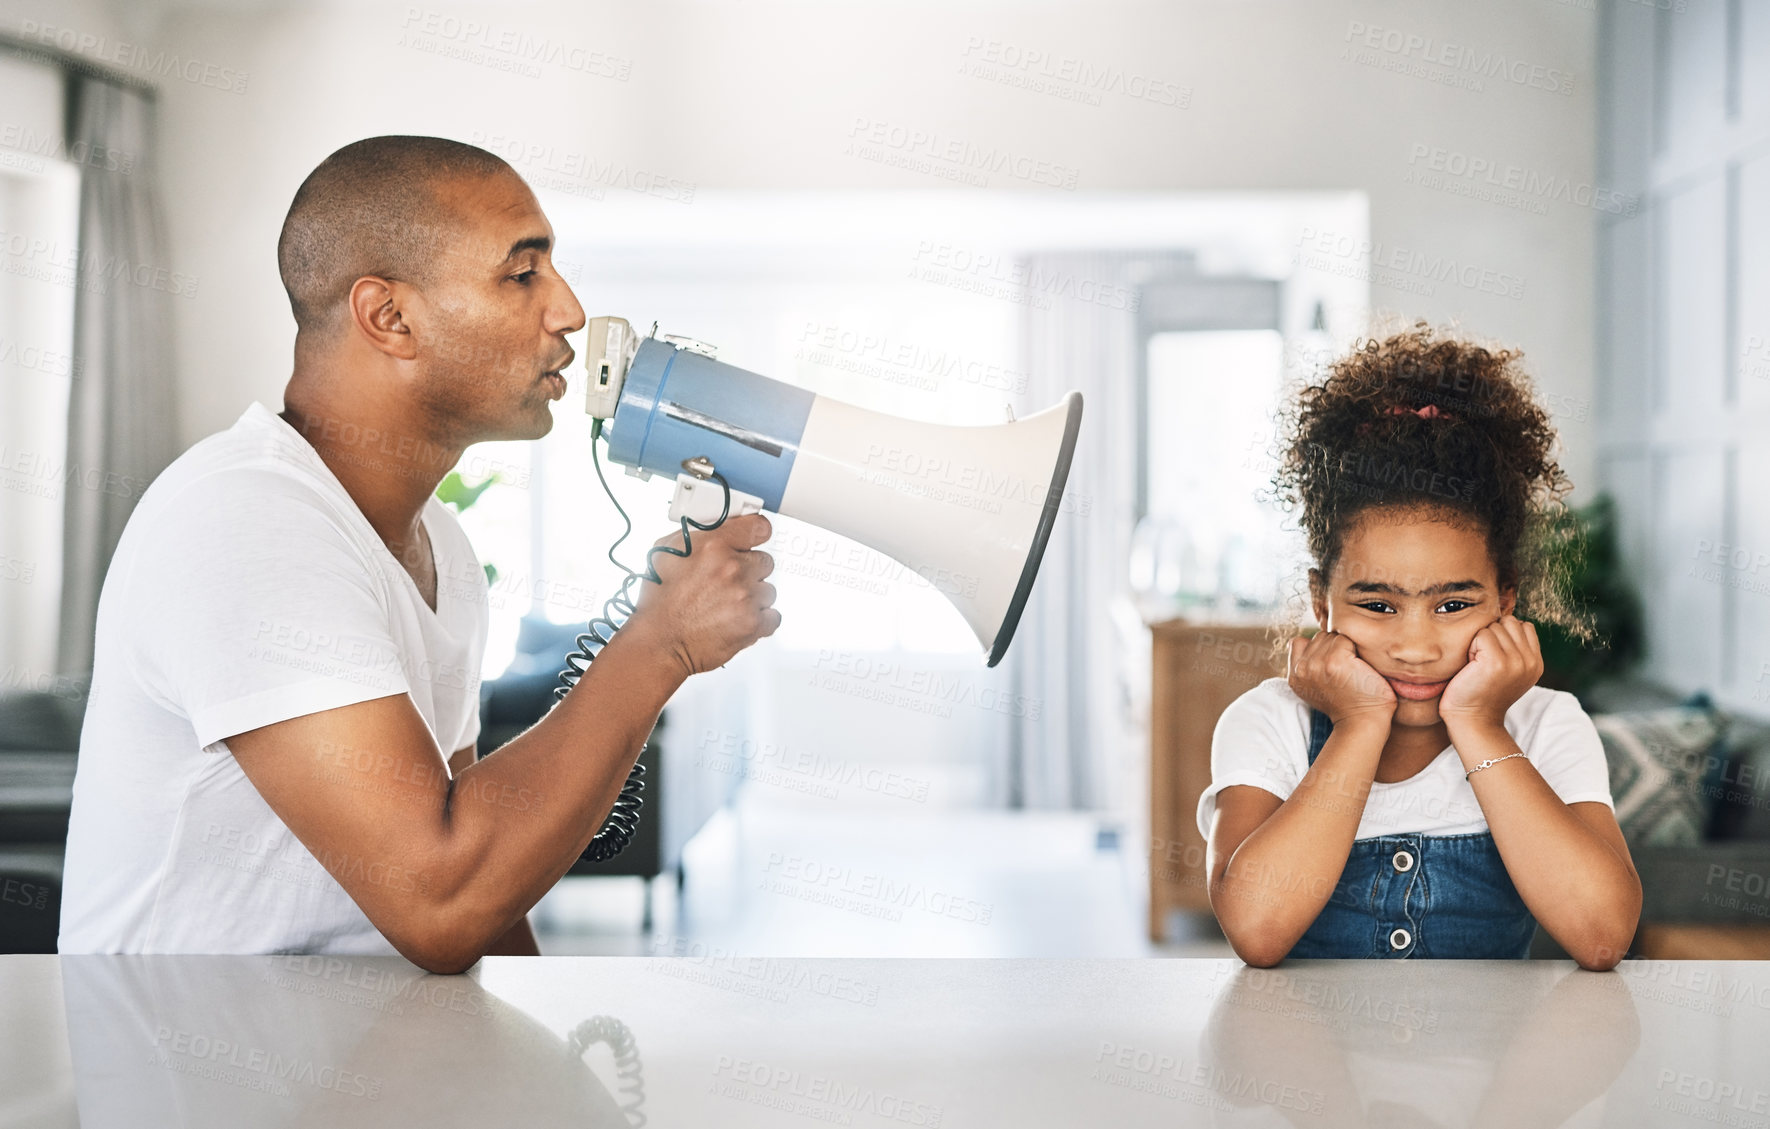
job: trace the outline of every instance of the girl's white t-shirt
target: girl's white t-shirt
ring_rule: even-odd
[[[390,953],[394,950],[342,887],[264,801],[230,752],[227,737],[278,722],[389,695],[409,695],[443,758],[476,742],[480,669],[489,620],[487,577],[457,517],[432,496],[421,513],[438,574],[434,611],[325,462],[295,428],[256,402],[231,427],[194,445],[152,482],[126,524],[103,585],[97,613],[95,666],[82,730],[66,854],[59,948],[62,953]],[[347,449],[352,456],[416,474],[426,470],[409,448],[369,433]],[[408,890],[427,878],[380,860],[332,859],[373,881]],[[373,748],[315,750],[344,769],[379,755]],[[411,784],[383,775],[367,786],[396,790]],[[339,771],[337,787],[363,786],[357,774]]]
[[[1229,786],[1252,785],[1286,800],[1309,769],[1310,708],[1282,678],[1270,678],[1245,693],[1223,712],[1214,731],[1211,756],[1212,780],[1198,802],[1197,824],[1207,840],[1218,793]],[[1563,803],[1600,802],[1614,809],[1605,755],[1596,727],[1572,694],[1536,686],[1525,692],[1506,713],[1505,729]],[[1455,747],[1448,744],[1432,762],[1407,780],[1372,784],[1355,838],[1362,839],[1409,832],[1442,835],[1484,832],[1489,827]]]

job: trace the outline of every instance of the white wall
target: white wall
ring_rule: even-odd
[[[1602,342],[1607,377],[1599,404],[1600,473],[1620,500],[1624,555],[1643,596],[1648,637],[1647,673],[1684,692],[1707,691],[1730,708],[1770,717],[1770,507],[1763,496],[1770,473],[1770,160],[1770,11],[1752,0],[1737,3],[1731,21],[1726,0],[1691,0],[1661,12],[1626,2],[1611,5],[1604,38],[1607,75],[1603,154],[1611,174],[1643,196],[1641,214],[1602,225]]]
[[[162,77],[163,171],[176,267],[200,278],[198,296],[179,305],[183,442],[226,426],[253,397],[278,406],[294,332],[275,273],[274,238],[296,185],[327,152],[357,137],[392,131],[504,137],[651,175],[706,191],[723,188],[943,188],[953,181],[845,154],[858,118],[1074,169],[1076,189],[1359,189],[1368,193],[1379,259],[1451,261],[1521,293],[1514,298],[1424,276],[1431,266],[1378,267],[1372,294],[1379,308],[1442,320],[1523,348],[1545,388],[1555,395],[1576,481],[1590,483],[1594,209],[1560,199],[1522,207],[1458,194],[1476,182],[1409,183],[1410,154],[1437,149],[1588,192],[1593,178],[1595,13],[1574,4],[1529,0],[1485,4],[1265,2],[971,4],[593,3],[559,0],[436,8],[421,3],[245,0],[200,6],[116,0],[114,20],[158,47],[248,78],[244,94]],[[422,31],[429,13],[611,57],[626,78],[599,77],[548,63],[533,78],[438,54],[463,40]],[[992,52],[1037,51],[1094,69],[1119,68],[1175,107],[1108,91],[1095,105],[967,73]],[[1459,72],[1421,57],[1462,49],[1538,67],[1539,82],[1572,76],[1568,97],[1489,76],[1479,91],[1432,80]],[[4,0],[0,24],[77,22],[46,0]],[[1360,27],[1383,28],[1394,51],[1363,46]],[[989,187],[1058,192],[997,173]],[[102,33],[110,22],[90,7],[76,19]],[[1334,256],[1333,266],[1369,270],[1355,257]]]

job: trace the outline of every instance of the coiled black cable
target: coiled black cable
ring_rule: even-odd
[[[562,700],[576,684],[599,652],[637,609],[632,587],[645,580],[662,584],[652,559],[660,552],[685,559],[692,553],[691,528],[707,532],[723,525],[730,513],[731,489],[726,479],[715,471],[709,476],[723,487],[722,513],[713,523],[704,524],[685,515],[680,519],[683,547],[655,546],[646,552],[644,573],[629,569],[615,557],[615,552],[632,532],[632,521],[608,485],[596,445],[601,436],[603,420],[597,419],[592,422],[592,459],[598,479],[625,524],[624,532],[610,547],[607,558],[627,576],[618,589],[605,603],[602,615],[590,620],[586,631],[575,638],[576,649],[565,657],[566,667],[559,672],[560,686],[554,690],[555,701]],[[636,760],[604,824],[580,856],[582,861],[599,862],[615,857],[628,845],[637,829],[644,785],[645,766]]]
[[[595,1016],[580,1023],[568,1036],[569,1053],[573,1058],[581,1060],[590,1047],[598,1043],[605,1043],[613,1054],[614,1065],[621,1097],[617,1099],[632,1129],[642,1129],[648,1119],[643,1109],[645,1098],[642,1065],[631,1030],[620,1019],[610,1016]]]

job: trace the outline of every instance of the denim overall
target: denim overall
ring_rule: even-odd
[[[1406,833],[1354,840],[1341,876],[1325,907],[1288,955],[1294,958],[1434,958],[1515,959],[1526,957],[1537,923],[1512,883],[1490,832],[1449,835]],[[1328,716],[1312,709],[1308,761],[1312,767],[1333,728]]]

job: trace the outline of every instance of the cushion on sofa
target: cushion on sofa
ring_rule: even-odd
[[[1605,713],[1592,716],[1607,754],[1611,790],[1619,824],[1630,844],[1642,846],[1694,846],[1703,840],[1713,805],[1714,790],[1708,783],[1722,762],[1716,751],[1724,729],[1722,717],[1705,703],[1625,713]]]

